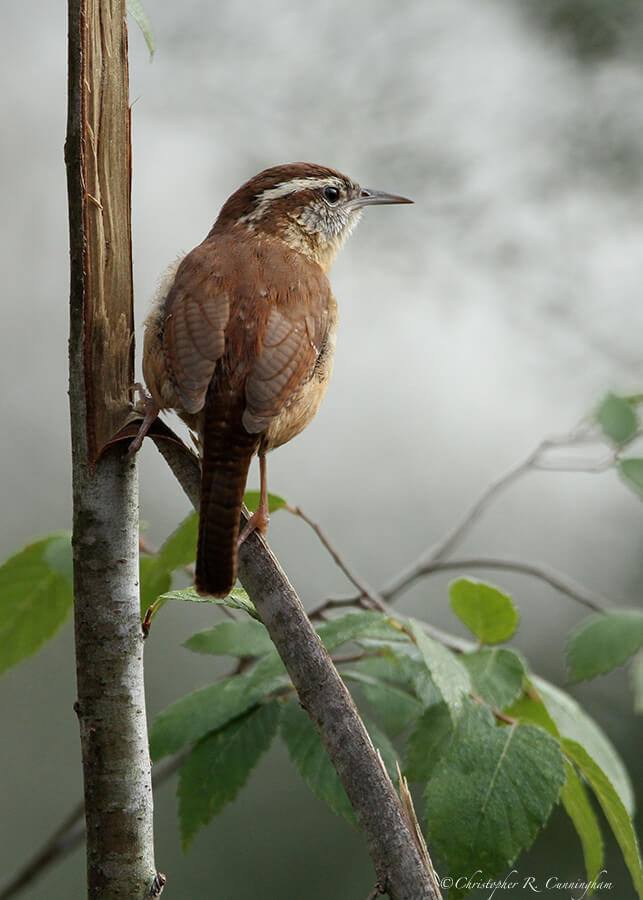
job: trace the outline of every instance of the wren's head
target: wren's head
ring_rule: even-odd
[[[335,170],[309,163],[293,163],[264,170],[239,188],[225,203],[212,230],[212,234],[237,226],[259,236],[264,235],[278,238],[291,248],[312,258],[328,271],[336,254],[359,220],[364,207],[369,205],[411,203],[407,198],[369,189],[363,188]]]

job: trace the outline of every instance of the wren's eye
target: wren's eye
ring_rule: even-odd
[[[340,197],[340,190],[336,186],[328,185],[323,188],[322,194],[324,198],[329,204],[334,205],[339,201]]]

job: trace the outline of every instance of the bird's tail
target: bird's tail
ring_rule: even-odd
[[[237,574],[239,528],[241,507],[250,463],[258,444],[258,436],[247,433],[241,424],[242,406],[238,399],[224,394],[215,395],[211,390],[205,405],[202,439],[202,473],[199,527],[197,551],[195,585],[200,594],[222,597],[228,594],[235,582]]]

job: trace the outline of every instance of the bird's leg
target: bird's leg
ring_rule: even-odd
[[[260,500],[258,508],[250,517],[241,531],[238,540],[239,547],[253,531],[258,530],[261,534],[265,534],[270,520],[266,471],[265,451],[260,450],[258,454],[260,470]]]
[[[132,441],[129,446],[127,453],[128,458],[131,458],[141,447],[144,439],[153,423],[158,416],[160,411],[152,397],[146,393],[141,383],[135,383],[135,389],[138,393],[144,409],[144,417],[136,437]]]

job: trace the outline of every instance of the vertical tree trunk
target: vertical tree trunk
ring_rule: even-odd
[[[122,444],[100,453],[106,441],[127,421],[133,376],[133,324],[130,227],[130,137],[125,0],[69,0],[69,98],[66,155],[69,202],[71,274],[70,323],[70,405],[72,434],[75,627],[78,696],[76,706],[80,724],[84,778],[87,843],[88,897],[97,900],[150,897],[159,894],[165,879],[157,875],[154,864],[151,771],[147,737],[143,674],[143,649],[138,590],[138,489],[136,463],[124,460]]]

